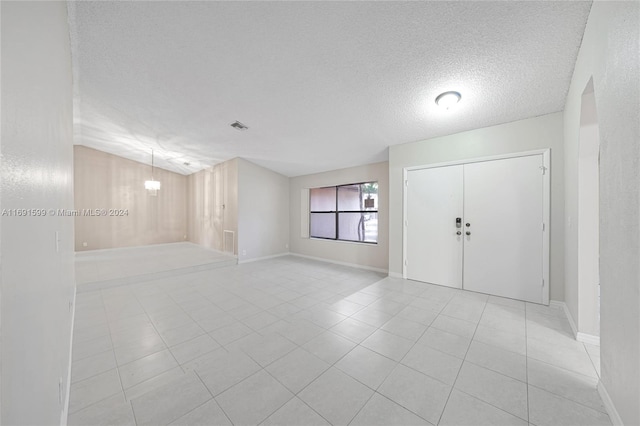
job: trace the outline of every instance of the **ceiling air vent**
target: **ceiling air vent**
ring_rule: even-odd
[[[248,129],[248,127],[240,122],[239,121],[236,121],[230,125],[232,126],[230,127],[234,127],[235,129],[243,131]]]

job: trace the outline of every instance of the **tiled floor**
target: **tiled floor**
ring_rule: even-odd
[[[596,390],[598,350],[573,341],[563,310],[404,280],[385,278],[376,273],[292,257],[286,257],[79,294],[77,295],[69,424],[282,425],[528,425],[595,425],[611,424]]]
[[[95,250],[76,253],[75,269],[76,281],[80,290],[84,291],[88,288],[107,287],[114,284],[119,285],[135,282],[135,277],[144,278],[149,278],[149,276],[176,275],[166,273],[172,271],[182,272],[189,268],[210,269],[237,264],[237,258],[231,255],[206,248],[190,242],[173,243],[115,249]]]

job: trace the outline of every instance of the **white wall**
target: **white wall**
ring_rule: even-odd
[[[237,175],[238,195],[238,256],[239,262],[287,253],[289,241],[289,178],[243,159],[238,158],[238,171]]]
[[[388,231],[388,210],[389,206],[388,165],[387,161],[363,166],[342,169],[328,172],[295,177],[290,179],[290,251],[293,253],[372,268],[387,271],[388,265],[389,236]],[[301,205],[301,194],[303,189],[369,181],[377,181],[379,194],[378,233],[378,244],[367,244],[317,239],[302,237],[301,230],[303,224],[308,224],[308,212],[303,216]]]
[[[417,142],[391,146],[389,150],[389,180],[390,188],[389,207],[389,269],[392,274],[402,274],[403,198],[403,167],[422,165],[551,148],[551,181],[550,260],[550,295],[552,300],[563,300],[564,296],[564,258],[563,194],[564,188],[562,128],[563,113],[554,113],[542,116]]]
[[[579,285],[578,294],[578,314],[572,318],[576,324],[577,332],[599,337],[599,296],[598,291],[599,275],[599,139],[597,117],[594,95],[590,84],[591,93],[582,94],[581,123],[579,141],[578,176],[579,185],[578,192],[578,219],[575,225],[578,229],[578,281]]]
[[[601,345],[601,381],[625,425],[640,425],[640,295],[639,245],[640,235],[640,163],[639,159],[640,143],[640,45],[640,2],[596,2],[592,6],[567,98],[564,115],[565,165],[567,231],[566,236],[566,301],[572,314],[577,316],[578,300],[577,245],[578,167],[581,99],[584,89],[592,77],[598,117],[600,141],[600,253],[601,309],[600,337]]]
[[[73,209],[72,90],[72,77],[66,2],[1,2],[2,149],[2,185],[1,196],[3,209]],[[2,395],[0,423],[8,425],[27,424],[32,425],[59,424],[62,417],[67,385],[72,319],[70,308],[75,289],[73,263],[73,217],[0,217],[1,291],[2,295],[1,318],[2,329],[1,376]],[[59,399],[59,380],[63,383],[62,404]],[[56,251],[56,231],[59,237]]]

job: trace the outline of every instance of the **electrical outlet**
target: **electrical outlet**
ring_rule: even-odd
[[[87,247],[88,245],[88,243],[87,242],[83,242],[82,245],[83,247]]]
[[[285,243],[285,248],[288,249],[289,247],[288,242],[286,245]]]
[[[247,252],[246,254],[246,250],[242,250],[242,255],[245,256],[246,256]]]

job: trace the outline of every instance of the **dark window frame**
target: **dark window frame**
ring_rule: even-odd
[[[342,213],[347,213],[374,214],[378,215],[380,211],[376,208],[375,210],[338,210],[338,195],[339,191],[338,188],[358,185],[371,184],[375,183],[378,187],[379,192],[379,186],[378,181],[363,181],[365,182],[360,182],[345,184],[310,188],[309,197],[309,234],[310,238],[334,241],[341,241],[365,244],[369,244],[378,245],[378,236],[376,236],[376,241],[364,241],[339,238],[339,215]],[[333,214],[335,217],[335,238],[316,236],[312,235],[311,228],[311,220],[312,214]],[[332,187],[335,191],[335,210],[327,210],[323,211],[317,210],[311,210],[311,189],[328,189]]]

